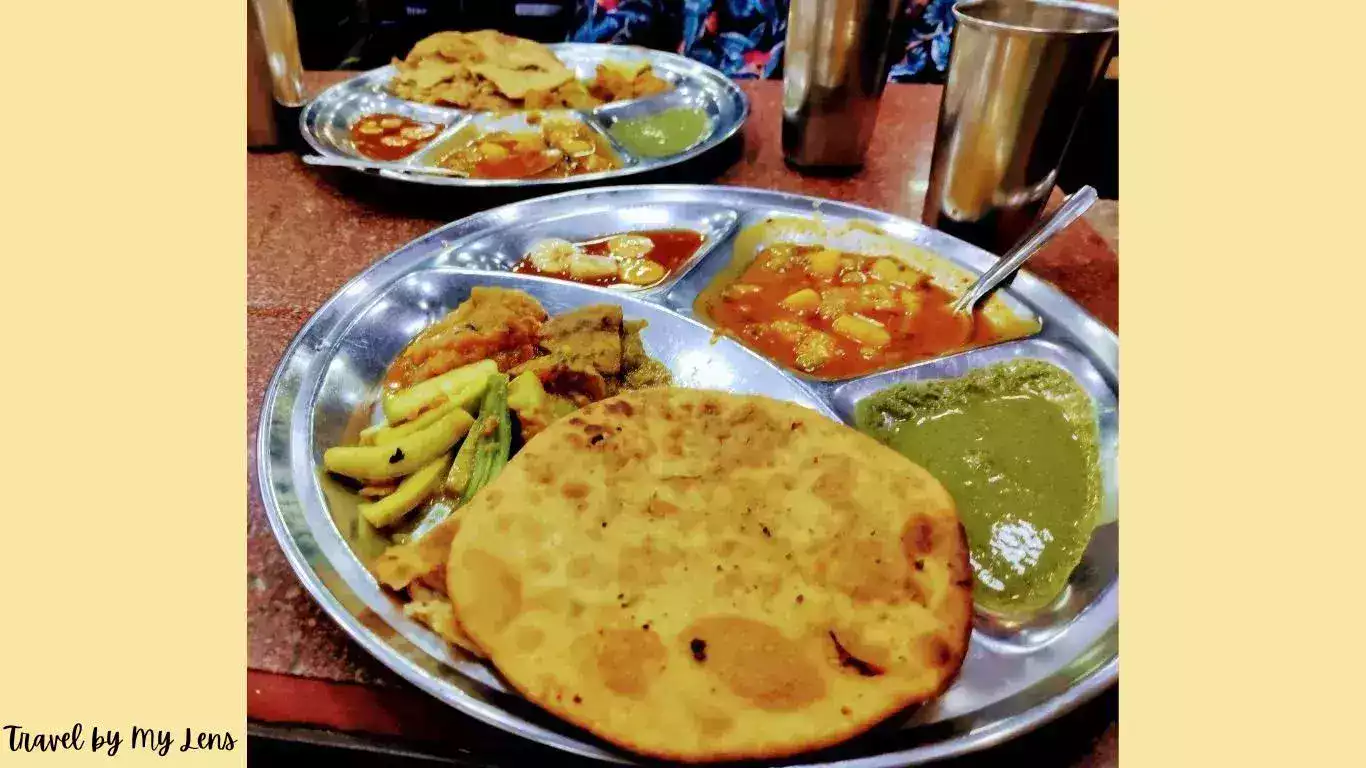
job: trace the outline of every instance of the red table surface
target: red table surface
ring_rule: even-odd
[[[463,753],[465,742],[515,747],[499,734],[412,688],[354,645],[311,600],[291,570],[270,531],[256,486],[255,436],[263,391],[286,345],[311,314],[345,282],[374,261],[448,220],[416,217],[346,195],[290,152],[247,154],[248,252],[248,543],[248,716],[255,722],[300,724],[427,744]],[[938,86],[892,85],[886,90],[866,169],[850,179],[805,178],[784,166],[779,145],[781,84],[770,80],[740,83],[752,102],[742,157],[715,183],[782,190],[847,201],[918,219],[923,200],[940,93]],[[1118,256],[1085,221],[1076,223],[1029,263],[1030,271],[1060,288],[1108,326],[1118,331]],[[1051,755],[1065,765],[1113,765],[1117,763],[1117,707],[1112,693],[1020,743],[984,753],[985,764],[1016,760],[1027,749],[1031,762]],[[345,73],[309,73],[310,85],[317,87],[345,77]]]

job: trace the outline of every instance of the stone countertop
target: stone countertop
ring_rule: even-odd
[[[459,212],[412,208],[351,194],[289,152],[247,153],[248,253],[248,609],[249,715],[258,722],[291,722],[402,737],[408,732],[373,725],[378,713],[356,720],[358,708],[386,706],[384,697],[417,697],[407,708],[442,707],[403,682],[353,644],[308,597],[273,539],[255,484],[255,435],[262,395],[282,351],[309,316],[344,283],[374,261],[420,235],[459,216]],[[836,179],[802,177],[784,166],[779,145],[781,83],[770,81],[741,82],[753,105],[741,157],[714,183],[782,190],[846,201],[918,219],[925,190],[939,97],[937,86],[894,85],[888,86],[866,168],[852,178]],[[1029,263],[1029,270],[1059,287],[1111,328],[1118,330],[1118,257],[1115,251],[1117,206],[1111,202],[1094,219],[1106,236],[1085,222],[1072,227]],[[1117,749],[1117,715],[1112,693],[1078,715],[1096,720],[1085,734],[1055,733],[1055,738],[1086,748],[1063,750],[1074,757],[1062,764],[1113,765]],[[469,727],[488,740],[490,729],[447,709],[429,716],[443,718],[442,740]],[[318,708],[327,691],[372,703],[343,706],[351,720]],[[315,88],[344,77],[344,73],[309,73],[309,84]],[[293,685],[324,685],[312,694],[289,693]],[[1111,713],[1095,715],[1097,705]]]

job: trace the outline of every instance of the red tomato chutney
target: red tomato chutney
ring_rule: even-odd
[[[891,256],[865,256],[817,246],[774,244],[762,251],[748,267],[707,306],[718,326],[783,365],[822,378],[847,378],[905,364],[1006,338],[977,311],[970,318],[954,316],[950,305],[957,298],[932,282],[930,276]]]
[[[624,285],[646,287],[658,284],[688,262],[705,240],[704,236],[696,231],[680,229],[627,232],[575,243],[561,240],[546,240],[536,243],[513,268],[514,272],[547,276],[593,285],[606,286]]]
[[[441,126],[412,120],[403,116],[390,114],[376,114],[363,117],[352,126],[350,133],[356,151],[369,158],[384,161],[392,161],[405,158],[424,146],[441,131]]]

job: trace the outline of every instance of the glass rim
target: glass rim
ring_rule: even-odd
[[[972,15],[970,11],[987,5],[1001,3],[1003,0],[967,0],[955,4],[952,10],[955,20],[960,24],[980,26],[1003,31],[1044,35],[1084,35],[1109,34],[1119,31],[1119,17],[1116,10],[1107,6],[1073,0],[1026,0],[1027,4],[1070,9],[1104,18],[1110,23],[1105,26],[1095,29],[1048,27],[1038,27],[991,20]]]

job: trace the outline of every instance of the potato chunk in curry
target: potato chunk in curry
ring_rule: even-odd
[[[1001,333],[979,313],[970,318],[955,316],[949,307],[954,297],[909,263],[893,256],[852,253],[825,246],[774,243],[763,248],[706,309],[716,323],[762,353],[798,371],[826,378],[842,378],[866,373],[997,340]]]

